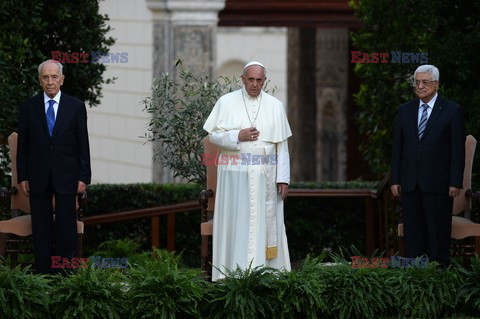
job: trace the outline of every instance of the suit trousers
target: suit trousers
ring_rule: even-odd
[[[59,270],[52,267],[52,256],[57,256],[70,259],[77,256],[77,227],[76,204],[76,198],[75,194],[61,194],[55,191],[51,178],[44,193],[34,194],[30,194],[30,199],[32,226],[36,272],[44,274],[51,274]],[[55,209],[53,206],[53,197],[55,194]]]
[[[449,262],[449,254],[452,222],[453,198],[449,197],[448,193],[442,194],[429,193],[421,191],[417,185],[414,192],[402,192],[402,198],[404,229],[404,236],[406,257],[415,258],[427,253],[431,260],[436,261],[442,266],[448,266]]]

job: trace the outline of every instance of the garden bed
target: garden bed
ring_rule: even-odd
[[[299,267],[290,272],[281,272],[264,268],[230,271],[226,280],[214,283],[208,282],[201,278],[199,270],[179,267],[177,255],[158,250],[153,252],[128,257],[128,267],[120,267],[114,263],[109,268],[93,266],[91,260],[88,268],[73,269],[69,275],[45,276],[31,274],[28,269],[0,267],[0,318],[7,318],[297,318],[471,318],[480,313],[480,261],[474,258],[471,269],[456,266],[444,271],[431,263],[425,268],[352,268],[351,263],[333,255],[334,264],[324,265],[322,257],[305,259]]]

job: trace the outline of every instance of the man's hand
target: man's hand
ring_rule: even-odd
[[[285,183],[278,183],[277,185],[278,193],[281,194],[282,200],[285,200],[286,196],[287,197],[289,185]]]
[[[22,181],[20,184],[20,186],[21,190],[26,197],[29,197],[29,182],[27,181]]]
[[[459,196],[460,194],[460,188],[458,188],[450,186],[449,189],[449,196],[453,198]]]
[[[391,191],[394,197],[400,197],[401,193],[401,186],[398,184],[396,184],[391,186]]]
[[[256,141],[258,138],[260,132],[254,127],[250,127],[250,128],[243,129],[239,131],[238,138],[238,139],[240,142],[249,141]]]
[[[82,181],[78,181],[77,191],[77,195],[78,193],[82,193],[87,190],[87,185],[83,182]]]

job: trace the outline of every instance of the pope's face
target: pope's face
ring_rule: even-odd
[[[246,69],[246,73],[242,75],[242,81],[248,94],[252,97],[257,97],[260,93],[262,89],[266,79],[265,75],[264,68],[258,65],[252,65]]]
[[[433,81],[432,73],[417,73],[415,77],[415,92],[418,98],[424,102],[424,103],[428,103],[435,95],[437,91],[438,87],[438,81]]]
[[[40,73],[39,77],[40,84],[48,97],[52,98],[56,96],[60,89],[61,85],[63,85],[64,75],[61,75],[59,66],[54,63],[47,63],[42,66],[41,75]]]

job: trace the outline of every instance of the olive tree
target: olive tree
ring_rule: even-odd
[[[230,79],[223,77],[215,78],[208,74],[195,74],[183,67],[179,60],[175,68],[175,74],[164,73],[158,78],[154,79],[152,87],[152,95],[143,100],[144,111],[150,114],[150,119],[145,137],[150,141],[155,142],[154,160],[163,166],[171,169],[175,178],[179,177],[191,182],[202,184],[205,182],[206,172],[205,167],[202,163],[202,140],[208,134],[202,128],[216,101],[219,97],[240,87],[238,79]]]

